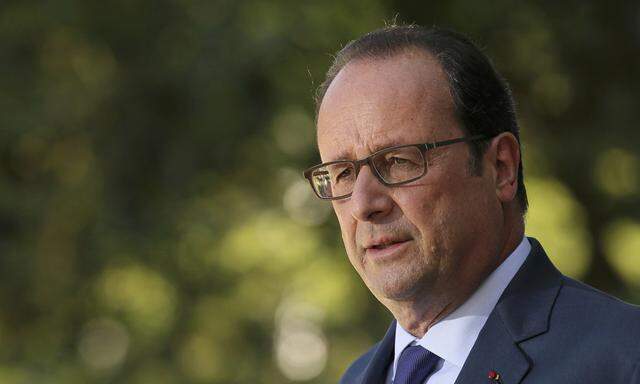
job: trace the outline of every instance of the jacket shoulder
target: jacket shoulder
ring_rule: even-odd
[[[367,367],[371,361],[375,352],[381,343],[379,341],[365,353],[355,360],[347,369],[341,379],[339,383],[342,384],[349,384],[360,383],[363,375]]]
[[[554,315],[556,325],[563,324],[567,332],[580,334],[580,340],[591,343],[592,346],[600,345],[610,355],[615,355],[619,353],[627,359],[634,357],[638,359],[640,355],[640,346],[637,342],[640,337],[640,307],[626,302],[590,286],[567,277],[563,277],[562,287],[557,300]],[[613,344],[617,348],[610,348]]]
[[[612,311],[621,316],[627,316],[636,320],[640,320],[640,306],[628,303],[620,299],[586,284],[565,276],[563,276],[562,281],[563,286],[560,297],[566,301],[572,302],[576,305],[586,305],[593,310],[607,309],[609,316]]]

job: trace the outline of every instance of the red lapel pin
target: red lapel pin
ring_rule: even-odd
[[[497,383],[502,383],[501,379],[501,375],[497,372],[493,370],[490,370],[488,373],[488,378],[493,381]]]

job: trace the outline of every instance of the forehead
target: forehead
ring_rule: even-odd
[[[318,115],[318,144],[323,162],[344,158],[361,158],[374,151],[388,146],[426,142],[447,137],[448,132],[455,129],[457,124],[447,78],[437,60],[425,52],[412,50],[388,58],[355,60],[349,63],[335,77],[324,96]]]

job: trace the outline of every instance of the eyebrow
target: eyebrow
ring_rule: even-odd
[[[402,139],[393,139],[380,144],[377,144],[372,147],[373,151],[366,156],[372,155],[371,154],[387,148],[406,145],[420,144],[411,142],[409,143],[400,141]],[[347,160],[351,161],[354,159],[350,159],[348,155],[349,151],[341,151],[333,158],[328,160],[327,162],[334,161]]]

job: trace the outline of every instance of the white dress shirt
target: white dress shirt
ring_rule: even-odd
[[[481,330],[506,287],[522,265],[530,252],[531,246],[528,240],[525,236],[518,246],[487,278],[472,295],[461,306],[431,327],[422,339],[417,339],[401,327],[398,322],[396,326],[394,360],[388,372],[386,383],[392,384],[400,354],[408,345],[420,345],[441,357],[434,373],[425,380],[424,384],[454,384]]]

